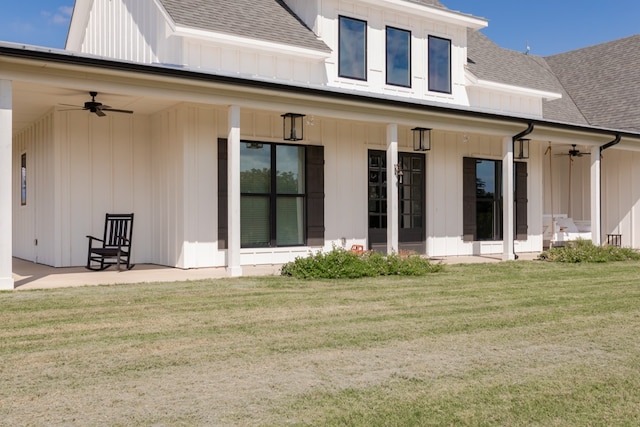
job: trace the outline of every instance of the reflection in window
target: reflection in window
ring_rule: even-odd
[[[449,40],[429,35],[428,40],[429,44],[428,51],[428,86],[430,91],[447,93],[451,93],[451,41]]]
[[[502,169],[502,165],[501,161],[486,160],[476,160],[476,206],[477,240],[498,240],[502,239],[502,198],[501,183]]]
[[[339,17],[339,76],[344,77],[362,80],[367,80],[366,66],[367,42],[367,22],[345,17]]]
[[[27,204],[27,198],[26,169],[26,152],[21,155],[21,194],[21,205],[24,206]]]
[[[241,147],[241,247],[263,247],[303,245],[305,241],[305,182],[304,177],[305,149],[301,146],[270,144],[243,143]]]
[[[411,86],[410,80],[411,66],[411,62],[410,58],[411,52],[411,32],[390,27],[386,27],[386,74],[387,84],[407,87]]]

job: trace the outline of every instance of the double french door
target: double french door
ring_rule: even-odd
[[[421,254],[425,253],[425,155],[418,153],[398,153],[399,174],[398,185],[398,199],[399,210],[398,214],[399,228],[399,250],[410,250]],[[386,251],[387,241],[387,172],[386,151],[370,150],[368,154],[368,229],[370,248],[382,252]]]

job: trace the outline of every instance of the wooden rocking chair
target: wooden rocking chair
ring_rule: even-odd
[[[104,235],[102,239],[91,236],[86,236],[89,240],[88,255],[86,268],[95,271],[100,271],[104,270],[112,265],[117,265],[118,271],[121,271],[121,265],[125,265],[128,271],[135,266],[130,263],[130,259],[132,240],[132,234],[134,214],[107,214],[105,218]],[[101,243],[94,248],[94,241]]]

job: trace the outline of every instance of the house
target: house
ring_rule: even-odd
[[[499,254],[506,260],[571,237],[571,230],[557,224],[559,219],[602,245],[610,234],[620,235],[624,246],[640,248],[640,136],[639,89],[640,35],[545,58],[499,48],[481,33],[487,20],[447,8],[438,0],[245,0],[204,2],[193,0],[98,0],[76,3],[65,50],[0,43],[0,288],[12,289],[12,256],[57,267],[85,265],[88,234],[100,234],[105,212],[136,212],[133,261],[184,268],[226,267],[230,276],[240,276],[244,265],[283,263],[315,251],[358,244],[379,251],[410,250],[433,257]]]

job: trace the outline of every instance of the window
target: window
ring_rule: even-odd
[[[468,241],[490,241],[503,240],[503,204],[502,161],[465,158],[463,169],[463,240]],[[523,162],[514,162],[515,176],[515,235],[518,240],[527,240],[527,164]]]
[[[387,27],[386,32],[386,80],[387,84],[408,87],[412,86],[410,81],[411,75],[411,32],[391,27]]]
[[[321,246],[325,245],[324,208],[324,147],[312,145],[304,146],[250,142],[241,142],[241,247],[266,247],[294,245]],[[221,137],[218,141],[218,249],[228,249],[228,141]]]
[[[364,21],[340,16],[339,21],[339,68],[338,72],[340,77],[344,77],[361,80],[367,80],[367,63],[366,59],[367,53],[367,23]]]
[[[443,38],[432,36],[428,36],[428,85],[429,91],[441,92],[446,93],[451,93],[451,41]]]
[[[241,247],[297,246],[305,243],[305,151],[303,146],[269,144],[242,143],[241,148]]]
[[[26,153],[21,154],[21,177],[20,181],[21,189],[20,193],[21,195],[21,205],[24,206],[27,204],[27,191],[26,176],[27,172],[26,163]]]
[[[484,160],[476,160],[476,222],[477,226],[476,233],[476,240],[502,240],[502,164],[500,161]]]

